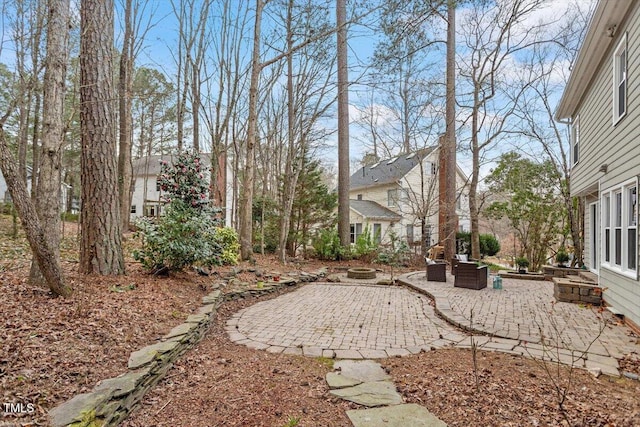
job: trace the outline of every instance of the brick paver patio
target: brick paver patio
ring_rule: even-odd
[[[308,284],[293,292],[243,309],[230,318],[227,324],[227,331],[232,341],[265,351],[342,358],[380,358],[415,353],[448,346],[469,347],[472,339],[461,328],[475,331],[474,342],[486,350],[500,351],[547,359],[556,359],[576,366],[599,369],[608,374],[617,375],[617,358],[632,351],[640,352],[640,340],[611,314],[575,304],[553,302],[553,283],[504,279],[502,291],[488,288],[479,291],[453,287],[452,277],[448,275],[447,282],[429,282],[421,271],[400,276],[400,281],[406,286],[382,286],[366,282],[354,283]]]
[[[435,315],[427,297],[399,286],[332,284],[309,284],[296,291],[271,300],[258,303],[237,313],[228,321],[227,328],[232,340],[252,347],[265,349],[269,351],[316,355],[335,356],[339,358],[376,358],[420,352],[424,348],[438,347],[462,341],[465,335]]]

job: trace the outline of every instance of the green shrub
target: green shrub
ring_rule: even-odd
[[[317,233],[312,242],[316,255],[319,259],[326,260],[335,260],[344,259],[347,254],[347,250],[341,245],[339,236],[336,228],[330,229],[322,229]]]
[[[221,249],[220,258],[220,263],[224,265],[234,265],[238,263],[238,259],[240,247],[237,233],[233,228],[227,227],[218,227],[216,230],[214,239]]]
[[[482,256],[493,256],[497,254],[500,250],[500,244],[496,237],[491,234],[480,234],[479,237],[480,247],[480,251]]]
[[[561,247],[556,254],[555,258],[557,262],[559,265],[563,265],[567,262],[568,262],[570,258],[569,255],[564,247]]]
[[[164,199],[169,202],[162,216],[154,220],[143,218],[136,221],[137,231],[134,236],[142,239],[142,247],[134,252],[134,258],[142,263],[144,267],[152,271],[178,271],[193,265],[209,267],[220,264],[237,262],[238,243],[236,234],[226,229],[220,229],[216,210],[209,208],[208,191],[208,184],[202,171],[202,163],[198,155],[189,153],[180,153],[173,165],[163,160],[161,166],[161,172],[158,179],[165,194]]]
[[[377,262],[389,265],[393,267],[397,267],[407,263],[411,251],[405,239],[400,239],[395,232],[391,231],[389,235],[390,245],[382,247],[378,255]]]
[[[133,253],[134,258],[142,263],[145,268],[154,272],[162,270],[179,271],[189,266],[196,265],[209,267],[222,264],[223,251],[218,239],[218,221],[208,211],[196,210],[177,199],[168,205],[163,215],[155,221],[147,218],[141,218],[136,221],[137,230],[134,236],[142,239],[142,247]]]
[[[355,256],[359,258],[372,254],[378,249],[378,245],[375,239],[371,234],[370,227],[366,226],[362,234],[357,237],[355,245],[353,249]]]
[[[517,257],[515,260],[515,264],[519,267],[524,269],[529,267],[529,260],[525,257]]]
[[[500,250],[500,244],[496,237],[491,234],[479,234],[480,253],[481,257],[496,255]],[[457,253],[471,256],[471,232],[458,232],[456,235],[456,241]]]

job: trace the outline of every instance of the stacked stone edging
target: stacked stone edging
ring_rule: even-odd
[[[80,394],[52,409],[49,413],[50,422],[52,427],[101,427],[116,426],[124,420],[142,399],[144,395],[162,379],[178,358],[197,343],[206,333],[219,306],[225,301],[263,295],[275,292],[283,287],[294,286],[302,282],[312,282],[325,275],[327,271],[321,270],[316,273],[302,273],[296,278],[283,277],[279,282],[266,282],[262,288],[234,291],[224,294],[217,289],[202,298],[203,306],[194,314],[188,316],[185,322],[175,327],[158,342],[131,353],[128,363],[129,372],[116,377],[101,381],[91,392]]]
[[[189,315],[184,323],[175,327],[158,342],[131,353],[128,363],[129,372],[114,378],[103,380],[89,393],[79,394],[48,412],[53,427],[71,426],[76,427],[115,426],[125,419],[135,406],[142,398],[166,373],[170,369],[177,358],[193,346],[202,338],[209,326],[212,318],[222,301],[222,294],[220,290],[215,290],[203,298],[203,305],[196,314]]]

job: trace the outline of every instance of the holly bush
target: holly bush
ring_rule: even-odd
[[[148,218],[142,218],[135,223],[138,229],[136,236],[142,238],[142,247],[133,254],[135,259],[141,262],[146,269],[156,272],[164,270],[173,271],[178,271],[190,266],[196,265],[209,267],[222,264],[222,257],[223,249],[216,238],[218,222],[214,217],[204,210],[196,210],[190,205],[179,199],[174,199],[166,208],[163,215],[155,221]]]
[[[209,207],[208,184],[200,157],[195,154],[185,152],[176,156],[173,164],[163,160],[159,177],[160,188],[164,191],[163,199],[168,202],[163,215],[156,219],[143,218],[136,221],[137,231],[136,236],[142,239],[142,247],[133,253],[134,258],[142,263],[145,268],[152,271],[178,271],[190,266],[199,266],[210,267],[217,265],[237,263],[239,249],[238,238],[234,230],[220,227],[219,210]]]

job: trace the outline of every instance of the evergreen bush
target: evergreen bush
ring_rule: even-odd
[[[141,218],[136,221],[137,231],[135,236],[142,239],[142,247],[134,252],[134,258],[142,263],[145,268],[152,271],[178,271],[190,266],[199,266],[210,267],[216,265],[237,263],[239,244],[235,231],[227,228],[220,228],[219,210],[209,208],[208,191],[209,186],[202,169],[202,161],[198,155],[187,152],[178,155],[172,165],[162,160],[160,176],[158,178],[164,201],[168,202],[163,215],[157,219]]]
[[[317,233],[312,242],[316,255],[320,260],[335,260],[344,259],[348,253],[342,245],[341,245],[339,236],[336,228],[332,228],[330,229],[322,229]]]
[[[480,251],[482,256],[493,256],[497,254],[500,250],[500,243],[494,235],[490,234],[479,234],[480,247]]]

